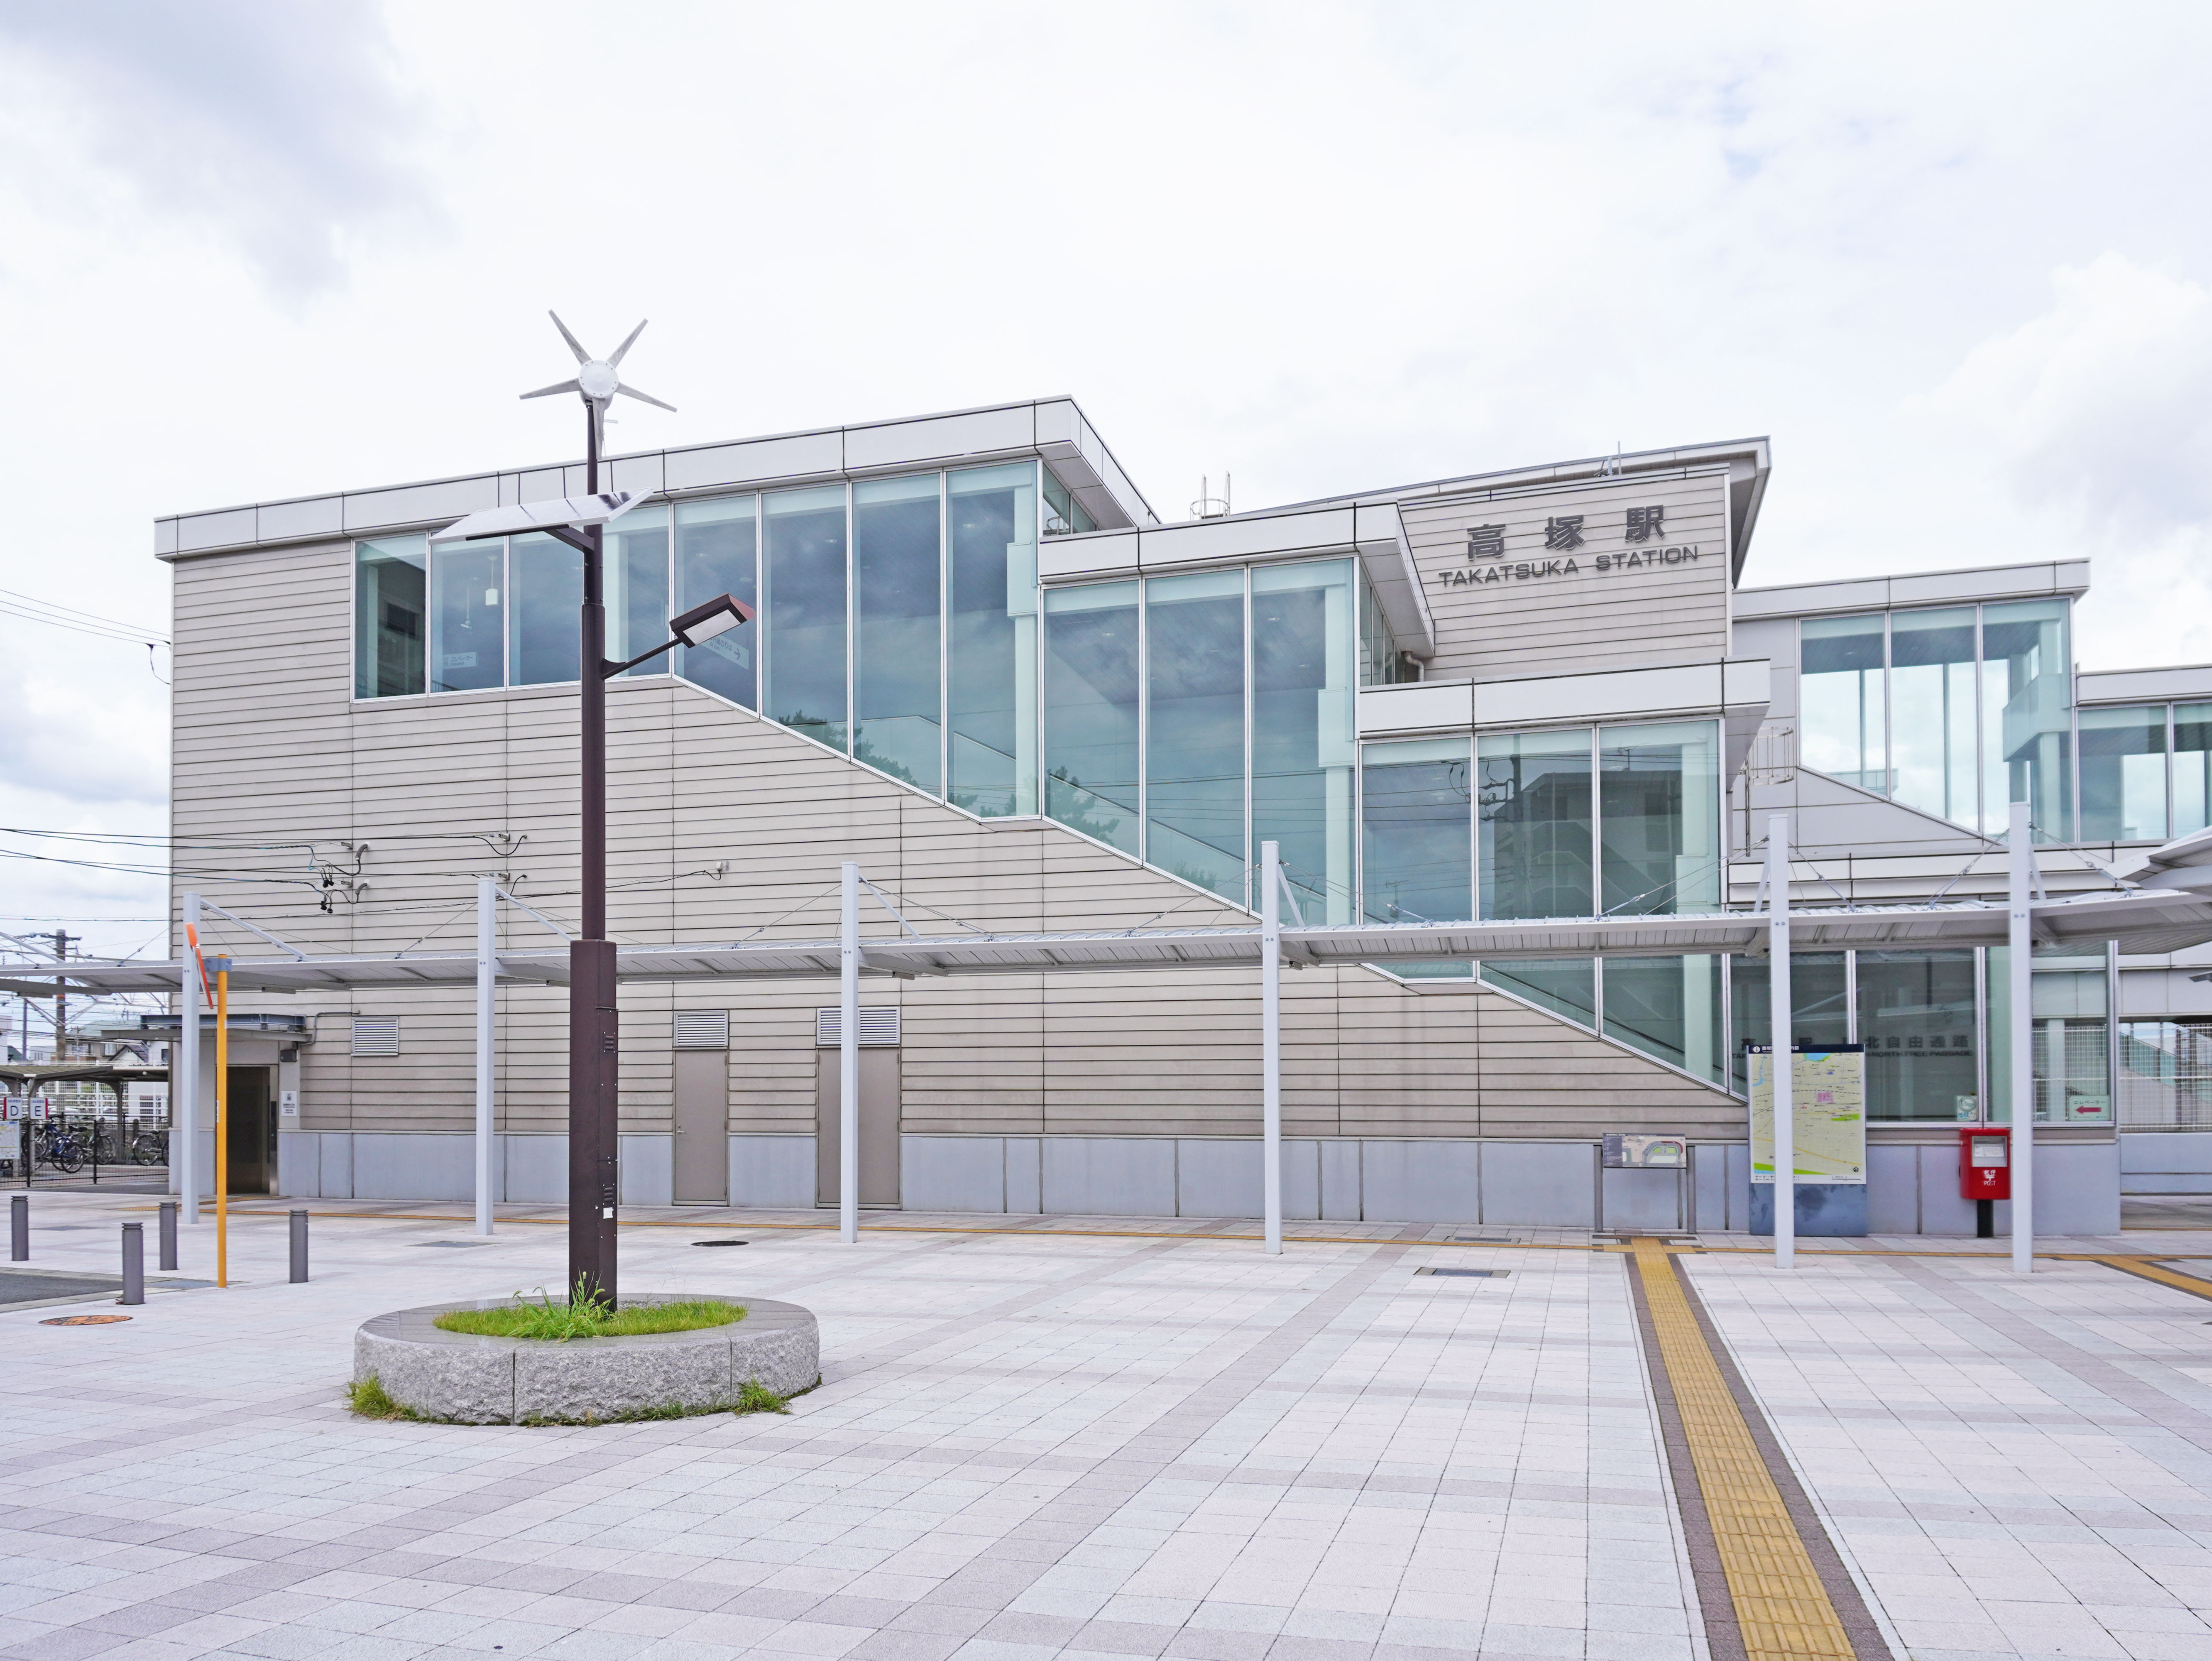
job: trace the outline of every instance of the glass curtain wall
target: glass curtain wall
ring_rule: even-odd
[[[1856,959],[1859,1041],[1864,1045],[1867,1112],[1869,1121],[1972,1121],[1978,1116],[1978,1059],[1975,952],[1860,952]]]
[[[435,692],[495,688],[506,683],[505,608],[501,604],[505,587],[506,546],[497,541],[432,544],[430,549],[429,691]],[[570,627],[572,655],[576,625],[572,615]]]
[[[1176,875],[1242,904],[1245,890],[1245,761],[1244,573],[1236,569],[1146,579],[1146,859]]]
[[[1251,807],[1253,846],[1274,839],[1288,879],[1299,894],[1299,908],[1310,922],[1344,923],[1352,922],[1352,812],[1356,721],[1352,678],[1355,624],[1352,561],[1334,561],[1253,568],[1251,574]]]
[[[1983,607],[1983,833],[1999,837],[2008,832],[2011,801],[2029,802],[2034,836],[2039,841],[2066,841],[2072,837],[2071,691],[2066,601],[2056,599]]]
[[[636,656],[668,640],[667,623],[671,616],[670,510],[665,506],[635,509],[611,526],[606,534],[607,658],[618,663]],[[675,667],[665,654],[638,665],[624,672],[630,676],[667,674]]]
[[[1997,837],[2006,833],[2010,800],[2029,800],[2039,841],[2066,841],[2074,837],[2071,679],[2069,666],[2067,601],[2057,599],[1803,619],[1801,624],[1800,750],[1804,764],[1866,789]]]
[[[579,618],[583,595],[583,557],[580,551],[550,536],[529,535],[510,538],[511,604],[505,608],[510,626],[508,684],[552,684],[578,680],[580,643]]]
[[[1895,800],[1965,824],[1975,824],[1978,809],[1976,770],[1976,617],[1973,606],[1892,614],[1890,651],[1891,745]]]
[[[358,543],[356,547],[356,697],[368,698],[420,694],[426,691],[425,657],[428,632],[428,554],[425,538],[416,537]]]
[[[2175,837],[2189,834],[2212,825],[2212,703],[2177,704],[2173,709],[2172,819],[2171,834]]]
[[[1607,1036],[1666,1062],[1717,1086],[1723,1083],[1723,958],[1712,954],[1646,958],[1610,958],[1601,961],[1603,1031]]]
[[[2109,983],[2106,958],[2056,956],[2035,961],[2031,972],[2031,1053],[2033,1070],[2036,1123],[2104,1124],[2112,1120]],[[2009,1123],[2012,1107],[2008,1076],[2010,1007],[2007,947],[1992,947],[1985,952],[1989,1120]]]
[[[2088,841],[2164,841],[2168,832],[2166,706],[2161,706],[2085,708],[2079,712],[2081,837]]]
[[[853,488],[854,757],[934,795],[941,792],[942,751],[940,660],[941,511],[938,475],[856,482]]]
[[[681,502],[674,509],[676,592],[672,611],[679,614],[726,593],[757,608],[757,502],[752,496]],[[748,709],[757,708],[757,662],[763,624],[758,618],[698,647],[678,648],[676,667],[681,675]]]
[[[1364,908],[1366,920],[1381,922],[1418,922],[1470,920],[1474,915],[1473,862],[1469,833],[1469,740],[1461,738],[1369,744],[1364,746],[1361,788]]]
[[[1719,762],[1717,725],[1710,721],[1601,728],[1597,738],[1603,909],[1605,915],[1674,914],[1718,910],[1722,863],[1719,840]]]
[[[764,609],[768,624],[766,682],[763,714],[841,752],[847,748],[847,491],[842,485],[769,493],[763,496]]]
[[[1584,916],[1594,915],[1592,751],[1590,728],[1548,733],[1481,735],[1477,741],[1477,831],[1483,919]]]
[[[981,817],[1035,814],[1037,764],[1037,468],[1030,462],[950,473],[947,477],[950,564],[951,800]]]
[[[2127,1020],[2118,1027],[2118,1123],[2122,1129],[2205,1130],[2212,1128],[2212,1019]]]
[[[1855,617],[1806,618],[1801,624],[1801,751],[1805,764],[1863,788],[1887,795],[1890,788],[1883,613]]]
[[[1850,1043],[1849,976],[1844,953],[1791,953],[1791,1043],[1816,1048],[1839,1046]],[[1736,957],[1729,964],[1731,1011],[1731,1089],[1739,1096],[1747,1095],[1746,1044],[1768,1043],[1771,1033],[1771,1002],[1769,966],[1764,958]]]
[[[1549,1012],[1594,1031],[1598,1027],[1597,958],[1576,958],[1480,962],[1476,967],[1483,982],[1522,998]]]
[[[1140,632],[1138,583],[1127,581],[1054,589],[1044,596],[1046,633],[1045,661],[1046,812],[1064,824],[1133,855],[1140,854]]]

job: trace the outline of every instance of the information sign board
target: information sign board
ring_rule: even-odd
[[[1864,1184],[1866,1177],[1863,1050],[1859,1046],[1842,1046],[1822,1050],[1797,1049],[1792,1055],[1793,1178],[1797,1181],[1823,1183]],[[1767,1047],[1749,1045],[1751,1181],[1767,1184],[1774,1182],[1772,1058]]]

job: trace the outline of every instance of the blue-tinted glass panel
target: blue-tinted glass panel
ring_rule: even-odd
[[[2010,802],[2029,802],[2033,835],[2038,842],[2070,841],[2074,828],[2071,755],[2071,675],[2068,654],[2067,601],[2056,599],[1983,607],[1983,763],[1987,775],[1983,794],[1984,832],[2000,837],[2008,832]]]
[[[1254,568],[1252,574],[1252,806],[1254,842],[1277,841],[1287,879],[1299,892],[1299,906],[1310,922],[1349,923],[1352,919],[1352,775],[1357,642],[1352,563],[1347,560]]]
[[[1867,1114],[1869,1121],[1969,1122],[1978,1116],[1975,953],[1965,951],[1917,952],[1860,952],[1856,962],[1859,1035],[1864,1049]]]
[[[426,649],[428,632],[427,548],[422,537],[360,542],[356,546],[356,697],[368,698],[418,694],[426,691]]]
[[[511,538],[510,567],[514,593],[508,612],[511,626],[511,684],[520,685],[578,680],[583,580],[581,551],[550,537],[532,535]]]
[[[1046,647],[1045,675],[1046,811],[1054,819],[1133,855],[1139,853],[1139,665],[1138,584],[1133,581],[1055,588],[1045,596]]]
[[[615,522],[606,533],[607,657],[613,661],[627,661],[669,639],[667,624],[671,616],[670,510],[665,506],[637,508]],[[672,653],[651,659],[626,672],[631,675],[673,673]]]
[[[1032,815],[1036,810],[1037,485],[1034,463],[951,472],[947,477],[951,605],[950,627],[951,800],[979,816]]]
[[[1597,1024],[1595,959],[1583,958],[1483,962],[1478,966],[1482,980],[1585,1027],[1595,1029]]]
[[[847,511],[843,485],[768,494],[764,498],[768,690],[763,713],[793,729],[841,751],[847,745]]]
[[[1553,733],[1484,735],[1479,743],[1479,808],[1483,917],[1500,919],[1592,916],[1591,734],[1586,727]]]
[[[1864,789],[1887,795],[1893,786],[1888,758],[1885,666],[1885,614],[1875,613],[1848,617],[1809,618],[1801,624],[1801,757],[1805,764]]]
[[[1970,607],[1898,612],[1891,618],[1891,748],[1895,800],[1970,826],[1978,822],[1975,611]]]
[[[1844,954],[1838,952],[1791,954],[1792,1044],[1816,1048],[1836,1047],[1848,1043],[1849,1014]],[[1767,963],[1764,958],[1735,957],[1729,962],[1732,1014],[1731,1088],[1737,1096],[1747,1096],[1745,1045],[1771,1043],[1771,989]]]
[[[931,473],[919,477],[860,482],[854,486],[855,758],[934,794],[941,788],[940,603],[941,599],[939,476]]]
[[[430,636],[428,648],[428,690],[441,691],[493,688],[504,684],[504,634],[508,608],[502,605],[505,591],[505,546],[501,541],[433,545],[430,551]]]
[[[1147,716],[1146,861],[1241,904],[1244,897],[1244,766],[1245,757],[1244,576],[1241,570],[1149,579],[1146,586]]]
[[[1607,915],[1705,912],[1718,910],[1721,875],[1717,726],[1711,721],[1696,721],[1601,728],[1599,735],[1599,789],[1604,909]]]
[[[1723,1018],[1722,958],[1717,956],[1686,955],[1678,957],[1606,958],[1602,965],[1604,992],[1604,1031],[1608,1036],[1717,1086],[1722,1082]]]
[[[2212,824],[2212,703],[2174,705],[2172,836],[2188,835]]]
[[[2167,837],[2166,705],[2089,708],[2079,711],[2081,837],[2087,841],[2163,841]]]
[[[677,590],[672,611],[681,613],[726,593],[750,605],[757,605],[757,498],[745,496],[679,503],[675,509]],[[684,677],[745,708],[756,708],[757,659],[763,625],[758,618],[697,648],[678,648],[678,668]]]
[[[1364,745],[1361,791],[1362,813],[1363,909],[1366,920],[1386,922],[1465,922],[1473,916],[1470,747],[1466,738]]]

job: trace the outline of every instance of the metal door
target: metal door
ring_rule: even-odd
[[[229,1193],[265,1195],[273,1191],[276,1129],[271,1108],[270,1069],[265,1067],[234,1067],[228,1069],[225,1116],[228,1163],[227,1183]]]
[[[888,1045],[860,1050],[860,1204],[869,1207],[895,1208],[900,1204],[899,1085],[899,1050]],[[835,1049],[817,1049],[817,1205],[834,1206],[839,1202],[840,1055]]]
[[[674,1051],[674,1108],[673,1200],[678,1205],[727,1203],[728,1147],[728,1056],[726,1050]]]

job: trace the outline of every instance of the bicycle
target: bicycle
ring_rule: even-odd
[[[50,1129],[40,1127],[34,1138],[33,1161],[47,1165],[66,1175],[73,1175],[82,1171],[87,1161],[86,1149],[75,1131],[67,1125]]]

